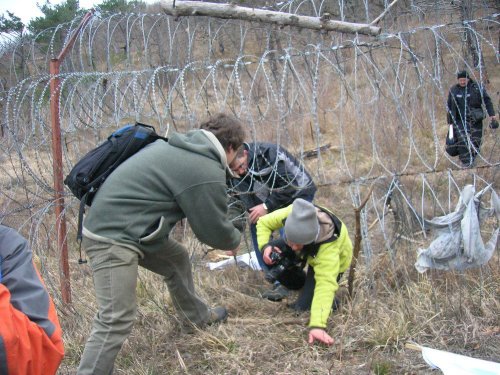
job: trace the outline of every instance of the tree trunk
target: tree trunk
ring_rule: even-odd
[[[220,4],[195,1],[179,1],[171,2],[164,0],[160,2],[162,8],[165,13],[174,16],[206,16],[227,19],[236,19],[275,24],[281,26],[291,26],[316,30],[341,32],[346,33],[357,33],[372,36],[377,36],[382,30],[378,27],[365,24],[361,24],[338,21],[317,17],[303,16],[287,13],[251,8],[242,7],[231,4]]]
[[[466,61],[471,61],[474,68],[476,70],[480,73],[481,77],[485,72],[485,68],[482,54],[480,46],[480,42],[478,41],[474,23],[468,23],[467,21],[475,19],[474,18],[473,0],[462,0],[462,20],[466,28],[465,30],[466,48],[464,52]]]

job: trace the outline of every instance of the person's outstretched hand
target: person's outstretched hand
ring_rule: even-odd
[[[320,342],[329,346],[333,344],[334,342],[333,338],[324,330],[320,328],[314,328],[309,331],[309,336],[308,343],[313,345],[316,340]]]

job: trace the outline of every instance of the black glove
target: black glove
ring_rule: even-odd
[[[497,129],[499,126],[499,124],[497,120],[494,119],[490,121],[489,127],[492,129]]]

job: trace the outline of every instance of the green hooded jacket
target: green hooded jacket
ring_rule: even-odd
[[[164,240],[178,221],[186,217],[195,234],[200,241],[212,247],[225,250],[235,249],[240,244],[240,233],[227,218],[226,172],[228,167],[224,150],[220,143],[212,133],[202,130],[195,130],[185,134],[174,133],[167,142],[159,140],[147,146],[121,164],[107,179],[98,191],[84,220],[83,234],[87,237],[95,240],[127,246],[143,255],[152,252],[162,250]]]

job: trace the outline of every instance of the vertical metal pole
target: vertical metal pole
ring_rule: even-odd
[[[66,221],[64,211],[65,204],[63,194],[64,190],[63,181],[63,170],[61,140],[60,118],[59,114],[60,90],[59,68],[60,64],[59,60],[54,58],[50,62],[50,73],[51,79],[50,83],[51,99],[50,105],[52,128],[53,177],[54,181],[55,199],[56,228],[58,249],[60,253],[60,263],[59,267],[61,290],[63,303],[67,304],[71,304],[71,292],[69,272],[67,237]]]
[[[91,9],[83,18],[79,26],[73,33],[70,39],[57,58],[51,59],[49,69],[51,78],[50,85],[51,100],[50,105],[52,130],[53,173],[55,196],[56,232],[58,248],[60,252],[60,261],[59,268],[62,299],[64,304],[71,304],[71,292],[69,268],[68,255],[66,219],[64,211],[65,204],[63,194],[64,190],[63,179],[63,169],[61,139],[60,116],[59,108],[60,102],[60,81],[59,76],[60,68],[60,64],[73,46],[78,35],[89,21],[94,13],[94,9]]]

